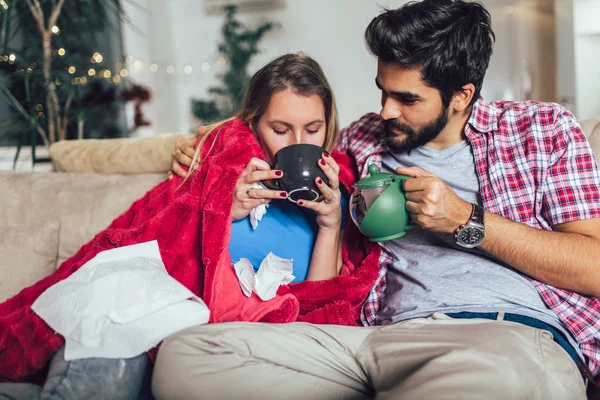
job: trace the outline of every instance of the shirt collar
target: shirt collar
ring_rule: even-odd
[[[491,104],[486,102],[482,97],[480,97],[473,105],[470,117],[467,123],[469,125],[475,130],[481,133],[488,133],[498,129],[498,118],[499,110]]]

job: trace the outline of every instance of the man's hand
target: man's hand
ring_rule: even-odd
[[[454,233],[459,226],[467,222],[470,216],[472,207],[470,203],[462,199],[444,182],[434,174],[414,166],[412,167],[400,167],[395,170],[399,174],[408,175],[414,177],[405,181],[403,185],[407,201],[406,207],[412,217],[413,221],[425,229],[437,232]]]
[[[188,169],[191,169],[193,157],[195,152],[194,146],[196,138],[191,139],[177,142],[176,148],[171,152],[172,159],[171,170],[169,173],[169,178],[170,180],[173,176],[174,173],[182,178],[187,178],[188,172],[182,166],[188,167]]]

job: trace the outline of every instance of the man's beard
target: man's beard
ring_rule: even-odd
[[[435,120],[416,131],[408,125],[399,122],[395,119],[385,120],[384,123],[385,129],[381,137],[383,144],[387,150],[397,153],[407,152],[416,148],[424,145],[436,138],[446,126],[448,122],[448,106],[443,106],[441,112]],[[406,137],[398,142],[398,136],[391,128],[405,132]]]

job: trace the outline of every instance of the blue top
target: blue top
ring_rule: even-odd
[[[259,222],[256,230],[253,230],[248,217],[232,223],[229,250],[232,262],[237,262],[242,258],[248,259],[256,271],[265,257],[271,252],[279,257],[293,260],[293,268],[294,282],[300,282],[306,280],[312,252],[318,231],[318,226],[316,222],[316,215],[313,211],[299,206],[288,200],[272,200],[265,215]],[[348,212],[348,195],[342,190],[341,204],[342,208],[342,218],[341,229],[345,228]]]

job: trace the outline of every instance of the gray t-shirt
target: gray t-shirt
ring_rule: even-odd
[[[509,266],[477,249],[467,250],[456,245],[454,235],[436,233],[416,227],[410,230],[401,238],[387,242],[396,259],[387,272],[387,284],[376,319],[377,325],[386,325],[413,318],[427,317],[436,312],[450,313],[461,312],[496,312],[513,313],[532,317],[545,322],[563,332],[579,352],[579,347],[561,324],[555,313],[546,306],[534,286],[524,277]],[[471,146],[464,141],[440,151],[425,146],[400,154],[387,153],[382,156],[382,171],[394,172],[397,167],[415,165],[438,176],[446,183],[463,199],[471,203],[481,204],[478,181]]]

